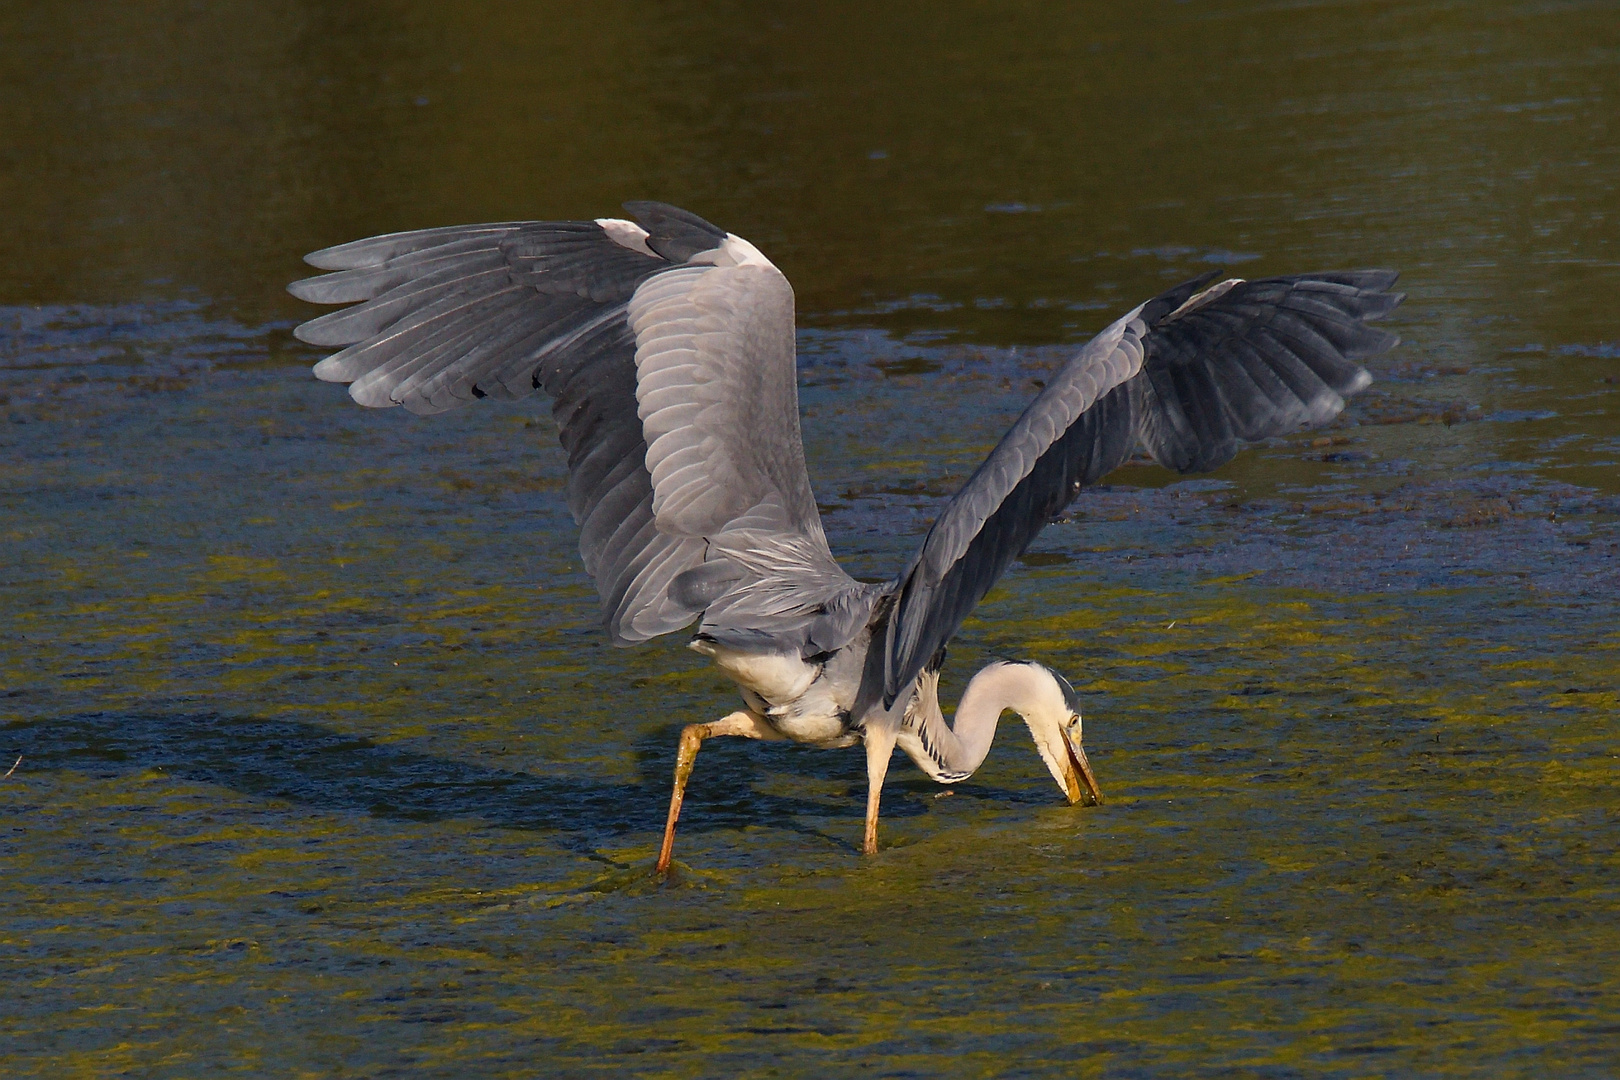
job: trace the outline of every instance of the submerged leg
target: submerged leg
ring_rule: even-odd
[[[655,870],[657,874],[667,874],[671,862],[675,830],[684,797],[685,789],[693,768],[698,749],[705,738],[728,735],[759,739],[779,739],[783,737],[758,714],[750,710],[740,710],[714,722],[688,725],[681,731],[672,793],[664,837]]]
[[[863,854],[872,855],[877,853],[877,825],[882,787],[897,739],[897,731],[869,726],[865,734],[869,786],[863,844]]]

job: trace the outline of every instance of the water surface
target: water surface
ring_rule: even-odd
[[[1,1048],[11,1075],[818,1075],[857,1065],[888,1076],[1607,1076],[1619,1058],[1616,743],[1620,294],[1620,30],[1610,3],[954,5],[534,5],[519,11],[381,1],[373,4],[17,5],[0,14],[0,195],[0,756],[0,867]],[[732,709],[734,693],[673,638],[627,652],[607,646],[564,503],[554,426],[541,399],[427,418],[363,410],[306,372],[316,356],[288,332],[308,311],[280,293],[301,252],[373,232],[474,220],[598,216],[637,196],[687,205],[758,243],[796,283],[808,457],[835,550],[858,575],[884,577],[904,562],[937,508],[1075,343],[1156,290],[1215,266],[1245,277],[1333,266],[1396,265],[1411,299],[1390,321],[1406,340],[1331,429],[1275,440],[1206,478],[1129,465],[1045,532],[952,647],[948,693],[993,653],[1041,659],[1076,682],[1106,807],[1065,808],[1019,727],[1007,725],[982,772],[949,796],[905,764],[890,773],[880,856],[859,858],[862,755],[714,742],[703,751],[684,817],[674,884],[649,882],[678,726]]]

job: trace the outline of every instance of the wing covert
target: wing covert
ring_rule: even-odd
[[[661,529],[678,535],[713,536],[738,528],[776,530],[826,542],[805,465],[798,413],[792,289],[783,274],[761,257],[736,262],[725,245],[713,254],[729,265],[689,264],[645,282],[630,301],[629,318],[637,340],[637,400],[648,445],[647,464],[654,484],[654,509]]]
[[[705,564],[682,576],[674,591],[704,608],[703,635],[741,647],[822,651],[839,646],[860,629],[849,604],[869,591],[847,576],[830,553],[808,476],[799,424],[792,288],[783,275],[751,245],[731,235],[720,247],[697,255],[684,266],[646,281],[629,302],[629,320],[636,337],[637,393],[653,487],[653,511],[659,530],[673,536],[702,537],[708,545]]]

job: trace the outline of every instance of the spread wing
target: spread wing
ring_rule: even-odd
[[[661,529],[675,535],[713,537],[730,529],[755,528],[825,539],[804,461],[797,406],[793,293],[785,277],[763,258],[735,257],[727,244],[712,255],[728,265],[689,264],[651,279],[637,290],[629,306],[629,321],[637,340],[637,408],[648,444],[646,462],[654,484],[654,510]]]
[[[293,295],[319,303],[359,303],[299,326],[302,341],[343,348],[314,368],[319,379],[349,383],[351,396],[362,405],[436,413],[485,397],[518,398],[540,389],[550,395],[569,467],[568,502],[581,531],[580,552],[601,593],[608,633],[623,645],[684,627],[742,576],[724,564],[711,538],[746,525],[801,539],[810,563],[831,563],[802,460],[794,373],[792,293],[784,278],[750,246],[686,211],[654,203],[630,203],[637,221],[518,222],[424,230],[378,237],[315,252],[306,261],[332,273],[290,285]],[[754,261],[737,277],[739,257]]]
[[[641,285],[629,304],[629,321],[637,339],[637,394],[653,488],[652,508],[659,530],[671,536],[702,538],[710,545],[706,561],[677,581],[676,594],[705,610],[701,633],[736,646],[822,651],[842,645],[859,627],[829,624],[828,612],[860,587],[842,571],[830,553],[808,478],[799,424],[792,289],[784,276],[749,243],[730,236],[721,246]]]
[[[889,622],[885,653],[885,705],[893,702],[1029,543],[1080,491],[1127,460],[1139,445],[1158,462],[1179,472],[1208,471],[1232,459],[1242,443],[1282,434],[1337,416],[1346,396],[1366,387],[1372,377],[1357,362],[1396,345],[1398,337],[1365,324],[1393,309],[1404,297],[1387,291],[1397,278],[1394,272],[1374,270],[1226,281],[1207,288],[1213,273],[1173,289],[1120,318],[1084,347],[1036,398],[957,494],[946,505],[898,583],[898,601]]]

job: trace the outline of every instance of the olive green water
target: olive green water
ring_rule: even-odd
[[[1611,1076],[1620,1070],[1620,629],[1620,9],[1611,3],[1121,3],[1074,5],[458,5],[401,3],[14,4],[0,18],[0,773],[0,889],[0,1071],[9,1076],[825,1076],[859,1068],[889,1076]],[[625,652],[606,646],[561,494],[562,462],[542,400],[426,419],[365,411],[307,374],[315,356],[288,333],[309,312],[280,293],[303,251],[375,232],[472,220],[600,216],[639,196],[685,204],[762,246],[799,290],[805,439],[834,547],[857,574],[885,577],[905,560],[933,513],[1074,342],[1166,284],[1217,265],[1247,276],[1338,266],[1396,265],[1411,296],[1391,322],[1406,340],[1333,429],[1275,441],[1205,479],[1128,466],[1044,535],[958,638],[948,685],[997,652],[1042,659],[1074,679],[1107,806],[1066,808],[1018,725],[1008,723],[983,771],[949,796],[900,762],[890,775],[879,856],[859,857],[861,754],[715,742],[701,754],[669,884],[649,880],[679,724],[728,712],[734,693],[674,639]]]

